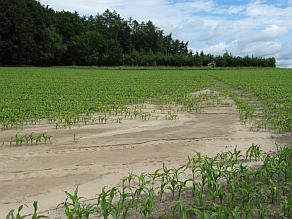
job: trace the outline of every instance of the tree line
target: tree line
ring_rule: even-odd
[[[233,56],[226,51],[222,56],[216,56],[209,54],[204,54],[203,51],[194,53],[188,49],[188,43],[172,38],[172,34],[165,35],[161,29],[157,27],[150,21],[140,23],[132,18],[124,19],[115,11],[112,12],[108,10],[101,14],[94,16],[79,16],[78,12],[59,11],[55,11],[47,6],[42,5],[39,1],[33,0],[0,0],[0,65],[31,65],[42,66],[65,65],[89,65],[116,66],[120,65],[151,66],[159,65],[174,66],[209,66],[213,67],[242,66],[251,66],[276,67],[276,58],[246,57]]]

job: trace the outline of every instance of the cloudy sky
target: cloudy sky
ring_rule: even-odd
[[[275,57],[277,61],[277,67],[288,68],[292,68],[292,0],[263,1],[235,0],[184,0],[180,1],[172,0],[40,0],[41,4],[47,5],[57,11],[63,10],[72,12],[78,11],[80,16],[102,14],[107,8],[111,11],[115,10],[120,16],[126,20],[131,17],[139,22],[150,20],[166,34],[172,33],[173,38],[189,42],[189,48],[195,52],[203,50],[206,54],[222,55],[227,50],[235,56],[239,56],[252,55],[262,57]]]

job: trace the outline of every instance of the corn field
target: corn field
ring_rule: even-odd
[[[1,132],[14,129],[16,134],[0,140],[2,147],[27,146],[33,147],[38,144],[53,144],[50,133],[19,135],[19,130],[25,129],[26,125],[37,125],[45,121],[56,129],[69,129],[73,126],[110,123],[121,123],[127,119],[147,121],[159,119],[156,114],[145,112],[143,106],[147,103],[156,104],[168,112],[163,119],[168,120],[178,119],[177,112],[198,112],[207,107],[214,107],[228,105],[220,100],[222,96],[231,97],[237,105],[241,121],[253,131],[266,130],[276,132],[287,132],[292,130],[292,73],[291,69],[259,68],[198,69],[194,68],[143,68],[139,69],[119,68],[106,69],[100,68],[55,67],[51,68],[19,67],[14,68],[0,67],[0,120]],[[277,145],[277,151],[263,151],[259,145],[252,144],[244,154],[237,146],[233,151],[223,152],[214,157],[201,156],[200,152],[196,152],[196,156],[188,158],[188,163],[178,168],[171,168],[164,165],[153,173],[130,173],[121,179],[123,186],[110,188],[104,187],[93,202],[78,196],[78,187],[72,192],[66,191],[66,200],[56,206],[58,212],[62,212],[68,218],[184,218],[292,218],[291,168],[292,145]],[[37,214],[37,200],[33,205],[34,211],[29,215],[21,215],[21,210],[27,206],[22,204],[18,209],[9,210],[6,219],[23,218],[48,218]],[[194,95],[194,92],[209,88],[212,92]],[[255,161],[261,164],[256,168],[252,165]],[[74,133],[73,140],[79,140]]]

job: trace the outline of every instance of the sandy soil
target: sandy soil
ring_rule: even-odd
[[[137,174],[144,172],[153,173],[157,169],[162,167],[163,162],[169,167],[180,167],[186,163],[188,156],[193,156],[197,150],[204,155],[213,156],[222,151],[234,150],[235,146],[240,150],[244,151],[254,143],[260,145],[266,151],[275,149],[275,141],[283,145],[291,142],[291,133],[253,132],[247,127],[240,123],[238,109],[232,100],[226,99],[231,105],[227,107],[219,107],[207,108],[198,113],[194,112],[177,113],[179,119],[173,120],[165,120],[163,115],[157,120],[150,119],[146,121],[126,119],[119,123],[96,124],[79,127],[74,125],[69,129],[60,129],[56,130],[53,124],[45,123],[38,125],[25,125],[24,130],[0,130],[0,142],[10,141],[10,135],[14,135],[19,131],[19,135],[35,132],[35,134],[46,132],[54,137],[52,144],[10,146],[7,142],[0,149],[0,212],[1,218],[7,215],[10,209],[16,209],[22,204],[27,204],[30,209],[24,208],[23,213],[32,213],[32,201],[38,201],[39,213],[55,218],[56,214],[54,211],[57,205],[65,200],[66,196],[64,190],[73,193],[77,184],[81,184],[79,188],[79,195],[88,198],[94,198],[96,194],[100,193],[103,186],[113,187],[122,184],[121,179],[132,171]],[[147,104],[143,110],[160,114],[167,114],[167,111],[158,110],[158,106]],[[82,138],[74,142],[73,133]]]

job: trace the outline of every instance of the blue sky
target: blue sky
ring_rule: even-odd
[[[107,8],[111,11],[115,10],[122,18],[127,19],[130,17],[140,22],[150,20],[166,34],[172,33],[173,38],[189,42],[189,48],[195,52],[203,50],[206,54],[222,55],[227,50],[235,56],[239,56],[252,55],[262,57],[275,57],[277,61],[277,67],[288,68],[292,68],[292,0],[265,1],[229,0],[186,0],[182,1],[162,0],[60,0],[40,0],[41,4],[47,5],[57,11],[65,10],[73,12],[78,11],[81,16],[86,15],[94,15],[103,13]]]

